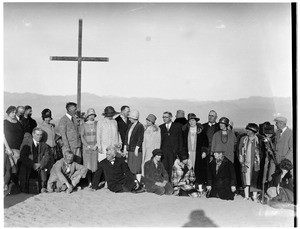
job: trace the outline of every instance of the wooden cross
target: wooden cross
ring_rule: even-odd
[[[84,61],[89,61],[108,62],[109,60],[109,58],[105,57],[82,57],[82,19],[79,19],[79,26],[78,45],[78,56],[53,56],[50,57],[50,60],[57,61],[77,61],[78,63],[77,85],[77,111],[80,116],[81,114],[81,62]]]

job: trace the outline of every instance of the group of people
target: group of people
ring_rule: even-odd
[[[293,142],[292,131],[286,126],[287,120],[284,116],[275,118],[276,132],[274,125],[268,122],[258,125],[250,122],[245,129],[245,133],[238,133],[233,130],[233,122],[226,117],[222,117],[218,120],[217,111],[211,110],[208,115],[208,122],[201,124],[200,119],[193,113],[189,113],[185,119],[185,112],[181,110],[176,111],[176,120],[172,121],[172,113],[167,111],[162,114],[163,124],[156,125],[157,117],[153,114],[149,114],[144,125],[139,120],[139,111],[131,110],[129,106],[122,106],[120,112],[116,112],[112,106],[107,106],[104,110],[101,117],[96,120],[97,114],[93,108],[89,108],[84,117],[77,117],[77,104],[69,101],[66,105],[66,114],[60,119],[57,133],[52,122],[52,114],[50,109],[43,109],[42,114],[43,122],[37,125],[36,121],[31,118],[32,110],[30,106],[9,107],[6,111],[7,117],[4,121],[4,190],[8,189],[11,182],[20,188],[21,192],[29,193],[30,178],[38,178],[40,192],[57,192],[64,191],[70,193],[75,189],[81,189],[80,183],[83,177],[87,179],[89,190],[97,190],[106,184],[108,189],[114,192],[128,192],[139,193],[144,191],[159,194],[198,197],[202,196],[233,200],[238,188],[242,188],[244,199],[258,201],[259,193],[262,201],[266,197],[273,200],[278,199],[293,203],[293,175]]]

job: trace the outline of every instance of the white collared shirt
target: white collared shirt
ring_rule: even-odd
[[[39,143],[40,142],[37,142],[34,138],[33,141],[36,148],[37,146]]]
[[[170,124],[166,124],[167,131],[168,130],[170,130],[172,122],[168,123]]]
[[[121,113],[120,116],[123,120],[126,124],[127,122],[127,118],[125,118]]]
[[[216,122],[212,123],[208,122],[209,126],[211,127],[211,126],[216,124]]]
[[[72,116],[70,114],[66,113],[66,115],[72,122]]]
[[[281,133],[280,136],[282,136],[282,135],[287,128],[287,126],[283,128]]]

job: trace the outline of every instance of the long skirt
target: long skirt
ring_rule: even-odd
[[[142,160],[142,152],[138,152],[138,156],[135,156],[135,153],[132,151],[128,151],[128,162],[127,162],[131,172],[134,174],[141,174],[142,170],[141,168]]]

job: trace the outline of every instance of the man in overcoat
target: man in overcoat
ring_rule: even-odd
[[[44,192],[46,188],[47,182],[47,174],[49,174],[51,168],[54,160],[50,152],[50,148],[45,142],[41,142],[41,140],[43,133],[42,129],[38,128],[34,128],[32,135],[28,134],[25,135],[23,142],[20,149],[20,160],[19,158],[20,168],[19,174],[20,186],[21,192],[29,193],[29,179],[37,177],[38,179],[40,190],[38,191]]]
[[[182,149],[183,145],[183,137],[182,128],[181,124],[176,123],[172,122],[172,113],[170,112],[164,112],[163,114],[163,118],[164,124],[163,124],[159,126],[161,130],[161,145],[160,149],[163,151],[163,155],[162,162],[169,176],[169,181],[171,181],[172,173],[172,169],[174,162],[177,158],[178,154]]]
[[[124,192],[142,192],[144,191],[142,187],[140,187],[139,183],[134,174],[130,170],[128,166],[123,157],[116,157],[117,147],[111,146],[106,149],[107,153],[106,154],[106,159],[104,159],[98,163],[98,168],[94,175],[92,182],[92,188],[94,191],[98,189],[99,183],[106,180],[108,189],[113,192],[117,193]]]
[[[210,191],[209,197],[215,197],[226,200],[233,200],[235,195],[234,193],[236,190],[236,177],[234,167],[232,162],[224,156],[224,152],[220,151],[218,152],[214,152],[214,155],[215,159],[209,164],[208,173],[208,180],[207,189],[209,193]]]

